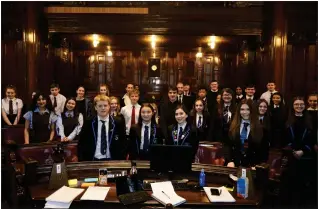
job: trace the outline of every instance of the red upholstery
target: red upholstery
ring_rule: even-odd
[[[2,143],[9,144],[10,144],[13,142],[15,142],[17,144],[24,144],[24,125],[18,125],[14,126],[8,126],[4,128],[3,127],[1,131],[2,137]]]
[[[31,158],[35,160],[40,164],[52,164],[53,162],[52,156],[53,152],[53,148],[57,146],[53,144],[43,145],[36,144],[38,145],[29,145],[18,148],[17,155],[19,159],[26,159]],[[77,151],[77,143],[73,142],[75,143],[68,143],[64,149],[64,153],[65,161],[68,162],[78,162]]]
[[[222,144],[218,142],[200,142],[195,158],[196,159],[195,162],[197,163],[206,164],[221,165],[223,166],[225,160],[224,159],[222,151]]]

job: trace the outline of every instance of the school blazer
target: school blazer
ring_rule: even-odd
[[[211,136],[209,134],[209,130],[211,121],[210,120],[210,116],[208,112],[203,112],[203,116],[202,125],[200,128],[197,128],[197,121],[196,114],[194,115],[189,116],[188,122],[192,125],[192,128],[197,130],[197,134],[198,140],[203,141],[211,141]]]
[[[188,121],[184,131],[183,132],[183,137],[178,141],[178,145],[192,146],[193,154],[192,152],[193,157],[193,159],[197,151],[199,144],[199,139],[197,139],[197,132]],[[174,125],[170,125],[168,128],[168,135],[166,139],[166,144],[169,145],[174,145],[174,137],[176,137],[179,130],[177,130],[179,125],[175,124]]]
[[[266,135],[261,137],[258,141],[255,140],[251,134],[252,133],[249,133],[248,140],[248,146],[245,150],[246,158],[245,156],[245,161],[248,161],[249,166],[250,165],[256,165],[267,161],[269,149],[268,151],[268,143],[266,137]],[[241,143],[239,130],[237,130],[237,134],[233,139],[233,136],[229,134],[230,142],[231,143],[230,156],[229,162],[234,162],[236,167],[241,165],[241,161],[242,162],[244,157],[242,153],[242,148],[243,144]],[[263,131],[261,126],[257,127],[258,131],[257,132]]]
[[[140,148],[141,142],[141,136],[142,126],[135,124],[134,126],[133,124],[130,130],[129,139],[128,151],[129,157],[130,160],[134,160],[137,159],[141,152]],[[149,145],[156,144],[163,144],[163,137],[160,126],[156,124],[151,124],[150,142]]]
[[[93,119],[85,121],[82,130],[80,134],[80,138],[78,144],[78,157],[79,161],[93,161],[97,144],[98,124],[98,117],[93,118]],[[109,124],[107,136],[110,143],[110,152],[112,160],[125,160],[125,149],[127,142],[125,135],[125,126],[119,123],[110,115],[109,118]]]

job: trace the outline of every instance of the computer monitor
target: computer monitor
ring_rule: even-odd
[[[163,172],[184,173],[191,172],[192,164],[192,157],[193,151],[191,146],[165,145],[151,145],[150,148],[150,169],[155,171],[158,172]]]

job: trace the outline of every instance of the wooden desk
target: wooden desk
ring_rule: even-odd
[[[247,207],[258,207],[260,200],[260,193],[252,195],[247,199],[239,199],[233,194],[237,201],[234,203],[210,203],[205,193],[206,192],[187,190],[189,191],[176,191],[177,194],[185,198],[188,201],[178,207],[184,208],[205,208],[218,207],[222,206],[222,208]],[[98,172],[98,168],[106,167],[110,170],[126,169],[130,169],[130,161],[110,161],[106,162],[91,162],[71,163],[67,164],[69,178],[75,178],[82,179],[86,177],[97,177]],[[235,174],[238,171],[234,168],[230,168],[217,166],[197,164],[193,164],[192,168],[192,172],[188,174],[178,175],[177,179],[188,178],[190,182],[198,180],[200,169],[204,167],[206,175],[206,180],[209,186],[223,186],[227,181],[227,176],[231,173]],[[109,182],[110,190],[104,202],[92,201],[80,201],[81,194],[73,201],[71,208],[127,208],[118,201],[116,194],[116,188],[115,183]],[[31,197],[37,208],[42,208],[45,203],[45,199],[56,190],[48,190],[48,182],[44,182],[29,187]],[[138,174],[143,178],[152,179],[157,175],[149,170],[149,161],[137,161]],[[162,207],[162,205],[155,200],[151,200],[144,203],[128,207],[130,208],[157,207]],[[43,166],[38,168],[38,172],[42,177],[50,168]],[[149,191],[149,195],[153,192]],[[165,178],[165,175],[160,177]]]

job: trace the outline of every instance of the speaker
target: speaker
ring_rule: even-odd
[[[148,62],[148,77],[160,77],[160,59],[149,59]]]

